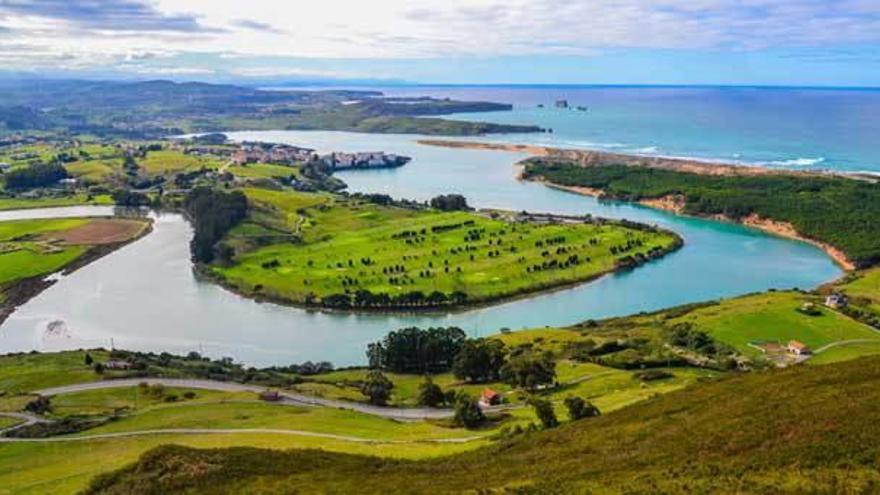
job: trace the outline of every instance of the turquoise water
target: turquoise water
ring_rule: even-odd
[[[672,229],[686,239],[683,249],[630,272],[606,276],[592,283],[465,312],[409,315],[349,314],[305,310],[250,301],[194,277],[187,247],[192,234],[191,226],[177,214],[157,215],[153,233],[65,277],[13,314],[0,328],[0,352],[72,349],[98,346],[179,353],[194,351],[217,357],[228,356],[252,365],[285,364],[310,360],[327,360],[341,366],[365,363],[364,348],[391,330],[405,326],[458,325],[474,336],[489,335],[504,327],[518,329],[571,324],[592,318],[610,317],[775,288],[811,288],[842,273],[821,250],[806,244],[768,235],[737,225],[676,216],[635,205],[602,201],[516,180],[514,163],[525,155],[506,152],[440,148],[416,144],[417,136],[278,131],[230,134],[236,139],[283,142],[325,150],[363,151],[382,150],[411,156],[414,160],[402,168],[339,174],[355,191],[384,192],[399,197],[424,200],[441,193],[455,192],[465,194],[473,206],[627,218]],[[106,215],[105,207],[0,212],[0,220],[65,215]]]
[[[377,88],[389,94],[412,96],[423,95],[504,102],[515,105],[515,111],[456,115],[451,118],[518,124],[532,124],[554,129],[552,134],[489,136],[489,140],[599,149],[631,153],[688,157],[790,168],[880,172],[880,147],[877,142],[880,131],[880,90],[776,88],[634,87],[527,87],[443,87]],[[567,99],[571,106],[586,106],[589,111],[555,109],[553,103],[558,99]]]

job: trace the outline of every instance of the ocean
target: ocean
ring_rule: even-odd
[[[880,173],[880,89],[765,88],[761,87],[526,86],[407,86],[372,88],[394,96],[429,96],[502,102],[514,105],[513,112],[458,114],[446,118],[516,124],[532,124],[552,129],[553,133],[481,136],[485,140],[604,150],[617,152],[680,157],[785,168]],[[570,109],[555,108],[554,102],[567,99]]]

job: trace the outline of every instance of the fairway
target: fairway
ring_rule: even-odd
[[[648,228],[610,222],[560,219],[536,223],[467,212],[441,212],[433,210],[382,206],[359,200],[326,195],[246,189],[252,207],[251,220],[233,230],[227,241],[237,252],[232,266],[214,266],[212,271],[228,285],[245,294],[300,304],[336,307],[385,308],[451,306],[486,302],[583,281],[613,270],[635,258],[649,259],[676,247],[679,240],[672,234]],[[255,241],[257,226],[290,235],[284,243]]]
[[[748,343],[775,342],[785,344],[791,340],[798,340],[815,350],[833,342],[862,339],[880,339],[880,333],[862,324],[824,307],[820,308],[821,316],[810,316],[797,311],[807,299],[804,295],[792,292],[777,292],[724,300],[719,304],[696,310],[684,316],[671,321],[670,323],[690,322],[698,329],[706,332],[715,338],[734,347],[742,353],[754,357],[762,354]]]

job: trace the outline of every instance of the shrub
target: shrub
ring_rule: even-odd
[[[544,428],[553,428],[559,425],[559,423],[552,405],[549,401],[541,399],[532,399],[530,402],[534,409],[537,416]]]
[[[568,411],[568,414],[571,421],[575,421],[584,418],[599,416],[600,412],[599,409],[592,404],[577,396],[569,396],[563,401]]]
[[[390,397],[393,384],[381,371],[373,370],[368,373],[366,378],[361,387],[362,394],[366,396],[371,404],[378,405],[385,405]]]
[[[426,377],[424,382],[419,387],[418,402],[420,406],[437,407],[443,404],[446,398],[446,397],[442,390],[430,377]]]
[[[459,426],[463,426],[466,428],[474,428],[480,426],[485,421],[485,417],[482,412],[476,399],[465,393],[457,394],[455,405],[454,423]]]

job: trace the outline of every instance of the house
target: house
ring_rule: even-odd
[[[60,180],[59,180],[58,184],[63,187],[69,188],[76,187],[78,183],[77,179],[73,178],[65,178]]]
[[[501,395],[497,392],[491,389],[486,388],[482,392],[480,397],[479,402],[480,407],[484,408],[492,406],[499,405],[502,399]]]
[[[282,397],[281,396],[278,391],[264,391],[259,394],[259,399],[264,401],[275,402],[280,401]]]
[[[0,162],[0,172],[5,172],[11,169],[11,165],[8,163],[4,162]]]
[[[846,307],[848,303],[848,301],[845,295],[836,293],[826,296],[825,305],[833,309],[840,309]]]
[[[789,352],[797,356],[801,356],[810,355],[811,351],[806,345],[799,341],[793,340],[788,343],[787,348]]]
[[[557,100],[555,103],[555,107],[565,109],[569,108],[568,100],[562,99],[561,100]]]
[[[109,360],[103,364],[105,369],[116,370],[126,370],[131,369],[132,365],[130,362],[121,360]]]

